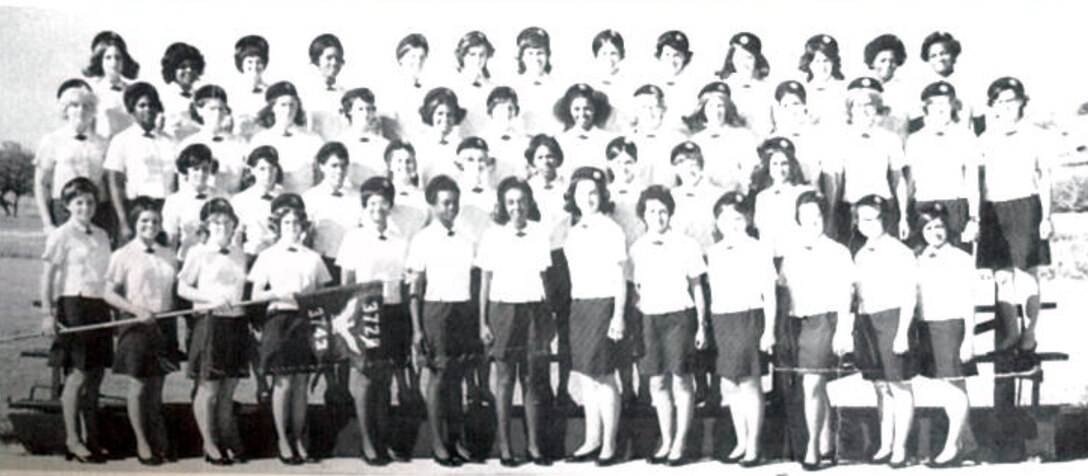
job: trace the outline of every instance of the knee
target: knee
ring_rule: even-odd
[[[677,375],[673,377],[672,382],[673,392],[680,394],[685,394],[692,393],[693,391],[694,384],[692,375]]]
[[[1014,272],[1010,270],[999,270],[994,272],[994,279],[997,289],[997,297],[999,301],[1011,302],[1015,300]]]

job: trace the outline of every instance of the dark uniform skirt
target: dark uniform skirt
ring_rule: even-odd
[[[921,321],[919,325],[922,357],[921,374],[931,378],[953,378],[964,377],[967,373],[960,358],[960,350],[965,334],[965,323],[961,318],[935,321]]]
[[[489,305],[488,322],[494,341],[490,344],[489,355],[494,360],[506,363],[524,363],[530,358],[540,358],[548,355],[550,342],[555,330],[545,302],[511,303],[491,301]]]
[[[178,364],[167,337],[170,324],[162,320],[145,323],[135,323],[121,328],[116,347],[116,353],[112,369],[114,374],[125,375],[141,379],[163,376],[179,368]],[[131,319],[131,314],[125,317]]]
[[[442,369],[472,361],[479,348],[478,316],[473,313],[470,302],[456,302],[424,301],[422,311],[422,324],[425,337],[427,365],[433,369]]]
[[[667,374],[680,375],[692,373],[695,349],[694,340],[696,329],[696,315],[694,307],[680,311],[662,314],[642,314],[642,324],[644,353],[639,362],[640,373],[647,376],[657,376]]]
[[[752,309],[744,311],[710,315],[717,355],[715,367],[717,375],[735,382],[742,378],[762,375],[762,369],[759,352],[759,342],[764,330],[765,321],[762,309]]]
[[[991,269],[1013,268],[1026,269],[1041,265],[1049,265],[1051,261],[1049,243],[1039,237],[1039,230],[1042,218],[1042,211],[1040,199],[1036,194],[1025,198],[995,202],[985,201],[980,205],[979,248],[977,263],[980,268]]]
[[[855,321],[854,336],[856,362],[865,380],[876,380],[894,382],[909,380],[913,375],[908,354],[896,354],[893,350],[893,344],[899,323],[900,310],[896,308],[871,314],[858,314]]]
[[[111,366],[113,362],[113,333],[111,329],[100,330],[68,334],[57,334],[50,349],[49,366],[61,368],[65,370],[78,369],[84,371],[98,371]],[[101,323],[111,320],[109,306],[101,299],[64,296],[58,298],[55,308],[55,322],[67,327]]]
[[[569,338],[573,371],[593,377],[610,376],[616,369],[616,358],[617,343],[608,337],[608,331],[614,311],[615,298],[599,298],[597,299],[575,299],[571,305]]]
[[[197,317],[188,352],[189,360],[187,375],[194,380],[217,380],[231,378],[243,378],[248,377],[249,356],[253,345],[245,317],[225,317],[205,314]]]
[[[827,373],[823,370],[830,368],[834,363],[833,340],[837,322],[837,313],[830,312],[797,318],[791,318],[793,329],[792,334],[795,340],[793,347],[796,356],[794,359],[799,373]]]
[[[272,310],[263,326],[262,336],[259,349],[260,361],[259,367],[262,374],[287,375],[312,372],[317,362],[312,342],[312,332],[309,319],[298,310]]]

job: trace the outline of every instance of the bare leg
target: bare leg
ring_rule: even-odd
[[[582,398],[585,415],[585,436],[583,444],[572,454],[580,456],[602,448],[602,417],[599,385],[598,381],[587,375],[577,372],[573,372],[582,384]]]
[[[676,434],[669,455],[670,459],[675,460],[683,457],[686,446],[686,442],[691,425],[694,407],[694,383],[690,374],[673,376],[672,387],[676,409]]]
[[[360,430],[362,450],[365,457],[372,460],[377,458],[377,452],[370,431],[370,417],[368,409],[370,405],[371,392],[372,392],[370,379],[363,373],[352,367],[350,373],[349,381],[350,389],[354,401],[357,419]]]
[[[428,423],[431,436],[432,452],[437,459],[449,459],[447,435],[444,423],[446,416],[443,396],[441,392],[443,381],[447,374],[445,369],[427,369],[422,370],[421,379],[424,383],[424,399],[426,406]]]
[[[512,398],[514,384],[513,365],[505,362],[496,361],[497,393],[496,405],[498,425],[497,436],[501,458],[507,459],[512,458],[510,439],[510,426]]]
[[[740,459],[747,453],[748,431],[748,418],[746,418],[745,411],[746,406],[744,401],[746,396],[742,395],[739,385],[726,378],[721,378],[721,386],[723,393],[723,403],[728,402],[734,428],[735,432],[736,445],[727,458],[733,460]]]
[[[673,405],[672,396],[667,385],[668,374],[649,377],[649,382],[648,386],[657,415],[661,437],[661,445],[658,450],[654,453],[654,458],[664,458],[668,456],[673,443]]]
[[[819,464],[820,437],[827,410],[825,406],[826,383],[822,376],[815,374],[806,374],[801,377],[804,397],[805,420],[808,437],[804,459],[805,464]]]
[[[156,454],[165,455],[169,453],[169,444],[163,409],[162,396],[164,376],[156,376],[148,379],[146,397],[147,404],[145,408],[147,412],[148,432],[149,440]]]
[[[136,446],[137,454],[140,458],[147,459],[152,458],[153,454],[147,435],[146,429],[145,418],[146,412],[145,408],[146,402],[145,394],[147,391],[147,383],[140,379],[133,377],[128,377],[127,413],[136,441]]]
[[[611,458],[617,450],[616,443],[621,406],[620,395],[614,376],[609,375],[596,382],[597,394],[602,431],[601,450],[598,457],[603,460]]]
[[[198,383],[196,394],[193,399],[192,406],[195,421],[203,441],[203,450],[205,454],[217,459],[221,457],[214,437],[215,433],[213,426],[213,415],[215,415],[216,399],[218,398],[219,382],[211,380],[203,380]]]
[[[893,438],[892,463],[906,461],[906,449],[912,424],[914,412],[914,404],[912,388],[908,381],[892,382],[888,384],[892,396],[894,439]]]
[[[1020,348],[1026,350],[1033,350],[1036,346],[1035,330],[1038,322],[1040,307],[1040,290],[1037,266],[1025,271],[1021,270],[1015,270],[1015,287],[1023,299],[1025,326],[1022,338],[1020,342]]]
[[[274,377],[272,396],[272,410],[277,435],[278,449],[280,458],[289,459],[295,456],[292,448],[290,436],[288,433],[288,422],[291,414],[290,410],[292,405],[291,398],[291,375],[278,375]]]
[[[231,458],[235,459],[242,454],[243,449],[237,423],[237,418],[234,411],[234,402],[233,398],[238,381],[236,378],[228,378],[219,381],[218,391],[215,403],[215,413],[217,421],[218,438],[217,442],[231,453]]]
[[[873,459],[877,460],[885,458],[893,452],[895,414],[894,401],[888,382],[882,381],[874,381],[873,385],[876,392],[877,402],[877,406],[880,424],[880,441],[878,451],[873,455]]]
[[[298,455],[304,459],[309,456],[308,449],[304,443],[306,436],[307,408],[307,385],[310,375],[309,373],[296,374],[291,376],[291,380],[289,394],[291,400],[289,410],[291,415],[290,430],[289,434],[293,434],[292,443],[296,449]]]
[[[747,438],[745,460],[754,461],[760,457],[760,437],[764,414],[764,398],[760,384],[760,376],[755,376],[740,380],[740,393],[745,395],[746,404],[744,413],[747,429]]]
[[[942,401],[946,402],[945,409],[949,421],[948,432],[943,450],[934,460],[935,463],[945,463],[956,456],[961,446],[961,439],[964,433],[969,409],[968,395],[963,381],[947,381],[940,384],[942,391]]]
[[[541,390],[548,385],[546,380],[548,367],[539,365],[531,361],[525,364],[521,364],[520,378],[524,396],[525,421],[527,429],[527,451],[532,458],[539,458],[543,456],[539,442],[541,415]]]
[[[80,398],[86,379],[86,374],[81,370],[73,368],[66,378],[63,391],[61,395],[62,412],[66,435],[66,446],[69,452],[83,458],[89,457],[91,454],[84,444],[80,434]]]

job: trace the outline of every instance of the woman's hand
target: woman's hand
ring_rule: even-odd
[[[960,346],[959,355],[961,362],[965,363],[969,361],[974,358],[973,343],[969,340],[965,339]]]
[[[623,339],[625,331],[625,324],[622,317],[612,317],[607,333],[607,337],[612,340],[617,342]]]
[[[696,332],[695,337],[695,348],[699,350],[704,350],[706,347],[706,330],[705,326],[699,326]]]
[[[150,322],[154,320],[154,314],[148,310],[144,308],[138,308],[134,316],[136,322],[142,323],[146,323]]]
[[[842,356],[850,352],[853,346],[852,335],[848,332],[836,331],[833,338],[833,350],[838,356]]]
[[[490,345],[494,341],[494,337],[491,330],[489,325],[483,324],[480,329],[480,338],[484,345]]]
[[[47,336],[52,336],[56,335],[56,322],[54,318],[50,309],[46,309],[47,313],[42,319],[40,326],[41,334]]]
[[[906,333],[897,334],[893,340],[893,349],[892,349],[895,354],[905,354],[909,349],[909,341],[908,337]]]
[[[773,331],[774,330],[770,331],[764,332],[760,339],[759,347],[761,351],[769,353],[772,351],[776,343]]]

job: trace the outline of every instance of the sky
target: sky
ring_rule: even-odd
[[[498,49],[491,63],[499,80],[513,73],[517,33],[526,26],[540,26],[551,32],[554,70],[559,77],[583,78],[592,55],[590,44],[596,32],[608,28],[619,30],[627,39],[628,67],[636,71],[650,63],[658,34],[676,28],[689,34],[694,55],[690,68],[708,79],[721,66],[731,35],[744,30],[760,35],[771,66],[771,80],[794,79],[805,39],[822,32],[838,38],[848,79],[867,73],[862,59],[865,43],[881,33],[895,33],[907,44],[908,60],[901,73],[911,77],[927,66],[920,60],[921,39],[934,30],[950,31],[964,44],[957,70],[975,79],[971,94],[981,98],[990,80],[1007,74],[1023,79],[1032,98],[1028,114],[1065,122],[1088,98],[1088,67],[1079,48],[1088,45],[1088,29],[1082,27],[1082,1],[870,1],[848,0],[808,1],[627,1],[603,0],[499,1],[459,0],[441,2],[420,0],[322,1],[97,1],[73,2],[0,0],[0,140],[14,140],[33,148],[41,136],[60,124],[55,105],[55,89],[65,79],[79,76],[89,57],[91,38],[102,29],[122,34],[141,68],[140,79],[162,84],[159,65],[163,51],[171,42],[184,41],[199,47],[207,61],[206,81],[214,83],[234,79],[233,43],[244,34],[261,34],[270,41],[271,57],[266,79],[290,79],[309,72],[308,44],[317,34],[336,33],[344,43],[347,61],[341,83],[351,87],[368,85],[395,66],[394,45],[408,32],[425,33],[433,48],[426,67],[433,73],[453,70],[456,40],[469,30],[482,30]]]

